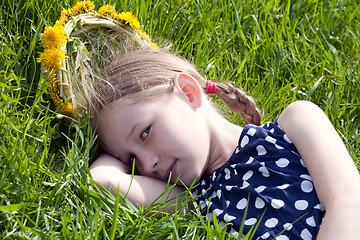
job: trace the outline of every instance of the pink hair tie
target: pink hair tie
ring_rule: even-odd
[[[209,94],[215,94],[216,90],[216,83],[209,80],[206,82],[206,93]]]

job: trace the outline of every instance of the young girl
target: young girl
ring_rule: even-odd
[[[168,182],[178,184],[165,194],[168,199],[175,199],[195,182],[197,187],[191,189],[199,204],[202,212],[210,221],[215,217],[223,224],[228,223],[228,229],[238,231],[244,218],[244,232],[250,231],[252,225],[257,225],[255,239],[266,239],[356,239],[360,234],[358,224],[360,217],[360,178],[357,170],[343,143],[325,115],[319,108],[308,102],[296,102],[287,107],[275,121],[262,126],[260,113],[252,99],[230,84],[205,81],[191,64],[175,55],[159,50],[142,30],[138,22],[131,13],[117,13],[112,6],[103,6],[96,13],[91,1],[82,1],[70,10],[63,10],[60,18],[53,27],[47,28],[42,36],[44,50],[39,58],[46,70],[46,77],[50,84],[49,91],[51,98],[61,113],[74,117],[74,107],[77,112],[82,107],[89,107],[92,116],[91,125],[97,132],[99,141],[105,152],[90,167],[91,174],[95,181],[114,192],[119,191],[135,204],[146,207],[158,199],[168,186]],[[113,41],[115,32],[122,33],[120,40],[131,45],[131,49],[119,53],[111,51],[112,46],[124,46],[115,42],[110,42],[109,49],[99,40],[90,54],[85,48],[92,40],[81,41],[79,34],[96,28],[109,30],[109,37]],[[232,110],[241,114],[247,125],[242,128],[231,123],[218,113],[206,94],[215,94],[225,102]],[[99,60],[101,66],[107,66],[109,54],[120,55],[97,77],[93,73],[92,64]],[[79,44],[70,51],[65,51],[67,44]],[[133,163],[140,174],[133,176],[131,169]],[[107,34],[95,34],[94,40]],[[97,56],[97,50],[107,57]],[[77,73],[79,82],[74,80]]]
[[[193,190],[203,212],[210,219],[215,215],[222,223],[229,223],[232,229],[239,230],[247,207],[244,225],[246,232],[255,224],[259,224],[255,236],[260,239],[339,239],[356,239],[360,233],[357,225],[360,219],[360,181],[358,172],[342,141],[323,112],[312,103],[301,101],[293,103],[284,110],[275,122],[261,125],[260,114],[253,101],[237,88],[225,83],[206,82],[188,62],[171,54],[155,50],[133,51],[121,56],[104,72],[105,79],[97,84],[91,99],[91,111],[94,116],[92,124],[106,153],[100,156],[89,168],[95,181],[114,190],[118,190],[134,203],[146,206],[155,201],[166,188],[168,179],[174,184],[179,177],[176,189],[169,193],[170,197],[180,194],[195,181],[199,185]],[[227,121],[218,113],[205,93],[217,94],[232,110],[239,112],[247,123],[253,123],[242,128]],[[140,175],[132,176],[130,171],[133,161]]]

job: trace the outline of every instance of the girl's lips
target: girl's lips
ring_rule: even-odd
[[[167,171],[165,177],[166,175],[165,181],[169,181],[168,180],[170,176],[170,172],[171,173],[171,177],[170,181],[173,182],[174,182],[175,179],[176,181],[176,164],[177,160],[175,160],[169,167]]]

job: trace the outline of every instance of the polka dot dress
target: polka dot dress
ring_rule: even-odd
[[[209,220],[213,219],[214,214],[223,226],[228,223],[228,231],[239,231],[244,217],[244,233],[248,232],[254,224],[259,224],[255,234],[255,239],[315,239],[325,212],[317,197],[312,180],[301,157],[294,146],[275,121],[259,127],[250,125],[245,126],[240,137],[238,146],[230,159],[210,176],[203,177],[193,192],[199,203],[203,214]],[[247,216],[243,217],[247,207]]]

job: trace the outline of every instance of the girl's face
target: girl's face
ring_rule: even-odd
[[[194,180],[199,179],[208,165],[210,148],[210,135],[204,120],[201,108],[196,107],[192,101],[182,91],[175,91],[174,93],[153,97],[138,103],[130,104],[115,102],[102,111],[98,117],[98,128],[99,138],[107,152],[128,165],[132,164],[133,159],[135,159],[135,165],[140,174],[162,180],[166,182],[171,174],[171,183],[174,183],[178,177],[187,186],[191,185]]]

